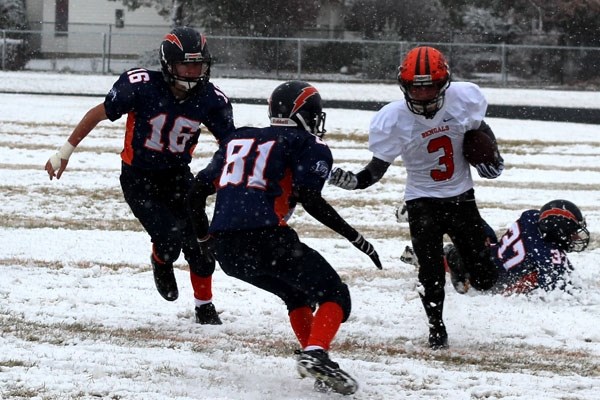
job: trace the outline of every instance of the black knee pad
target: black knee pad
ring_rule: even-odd
[[[215,261],[207,261],[203,258],[193,260],[186,257],[186,259],[188,262],[191,272],[201,277],[209,277],[214,273],[215,269]]]

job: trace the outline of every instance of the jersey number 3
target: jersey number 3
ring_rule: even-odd
[[[430,140],[427,146],[428,153],[435,153],[442,149],[443,155],[438,158],[438,164],[444,166],[444,169],[432,169],[429,174],[434,181],[442,181],[450,179],[454,172],[455,166],[453,156],[454,152],[451,140],[449,137],[444,135]]]

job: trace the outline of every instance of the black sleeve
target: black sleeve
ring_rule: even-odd
[[[203,238],[207,235],[209,224],[208,218],[205,211],[207,197],[215,193],[215,188],[211,185],[207,185],[197,180],[196,180],[187,195],[186,202],[191,221],[197,238]]]
[[[363,189],[370,186],[375,183],[379,181],[384,175],[387,170],[391,164],[375,157],[374,156],[364,169],[357,173],[357,189]]]
[[[482,121],[478,129],[484,132],[493,140],[494,144],[498,145],[497,144],[496,138],[491,128],[485,121]]]
[[[346,222],[328,202],[324,199],[319,191],[308,188],[299,188],[297,192],[298,200],[309,214],[321,223],[339,234],[350,241],[356,240],[359,234],[355,229]]]

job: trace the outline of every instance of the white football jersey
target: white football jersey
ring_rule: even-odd
[[[446,92],[443,106],[431,120],[410,111],[404,99],[387,104],[371,120],[369,136],[369,148],[373,156],[390,163],[400,155],[407,172],[407,181],[405,191],[405,201],[422,197],[433,198],[445,198],[458,195],[472,188],[473,182],[469,165],[462,153],[464,135],[466,131],[479,128],[487,109],[487,102],[477,85],[467,82],[452,82]]]

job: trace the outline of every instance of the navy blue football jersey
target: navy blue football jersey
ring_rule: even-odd
[[[271,226],[287,226],[286,220],[294,209],[294,188],[303,187],[321,191],[330,172],[333,161],[331,151],[325,142],[306,131],[297,128],[281,127],[253,128],[245,127],[237,130],[223,141],[207,167],[198,174],[196,179],[207,184],[214,184],[217,194],[212,221],[208,233],[248,230]]]
[[[539,210],[527,210],[521,214],[520,218],[514,222],[505,234],[500,238],[499,242],[491,247],[491,251],[500,274],[500,278],[495,289],[509,293],[513,292],[526,293],[538,288],[546,290],[564,289],[569,281],[569,275],[573,268],[565,252],[552,243],[544,240],[538,228]]]
[[[228,97],[210,82],[197,93],[181,101],[173,95],[161,72],[142,69],[133,69],[123,73],[115,83],[105,98],[104,104],[107,116],[112,121],[119,119],[122,115],[127,114],[126,132],[124,146],[121,157],[126,164],[145,169],[165,169],[189,164],[200,134],[200,125],[204,124],[218,141],[234,130],[232,107]]]

